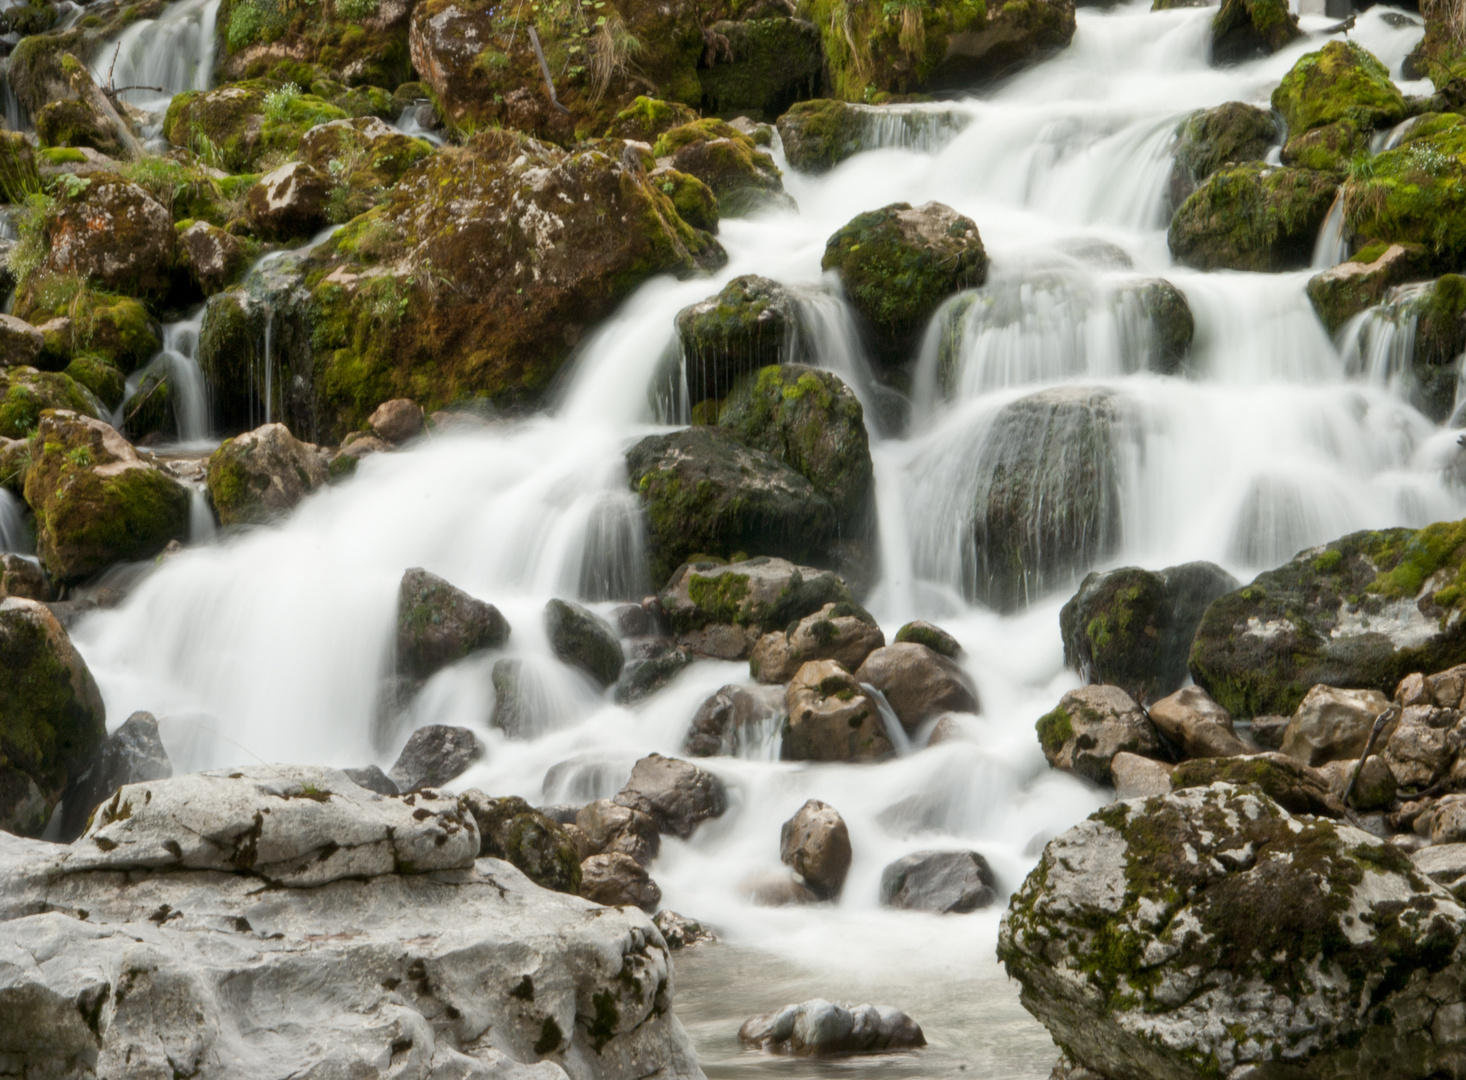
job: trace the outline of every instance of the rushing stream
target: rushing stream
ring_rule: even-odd
[[[190,549],[151,575],[120,609],[90,615],[73,635],[102,688],[113,727],[136,708],[155,712],[177,769],[200,769],[257,760],[390,765],[408,730],[373,725],[380,678],[389,672],[398,583],[405,568],[421,565],[500,607],[514,628],[507,654],[522,658],[545,700],[546,731],[517,742],[490,728],[492,654],[438,674],[414,702],[411,721],[474,727],[490,753],[457,783],[547,804],[614,795],[634,760],[653,750],[676,755],[696,706],[723,684],[747,679],[747,665],[700,661],[642,706],[621,709],[549,655],[539,615],[549,596],[638,599],[656,587],[639,567],[642,542],[621,451],[674,417],[652,405],[678,310],[755,271],[798,288],[816,358],[854,384],[872,415],[881,401],[846,308],[818,268],[827,237],[856,214],[893,202],[943,201],[977,221],[993,263],[985,303],[967,312],[943,396],[932,337],[918,365],[908,433],[897,439],[872,426],[883,566],[868,604],[889,636],[912,616],[940,622],[964,644],[983,714],[962,720],[967,736],[872,767],[777,762],[768,742],[706,764],[729,784],[731,811],[684,842],[668,838],[652,870],[667,906],[718,927],[726,945],[680,954],[678,1007],[711,1074],[1045,1077],[1055,1055],[1049,1037],[1020,1007],[992,952],[1000,909],[949,918],[879,908],[880,869],[912,849],[956,846],[981,851],[1009,890],[1019,885],[1044,841],[1096,808],[1104,795],[1046,767],[1032,725],[1078,678],[1064,669],[1056,613],[1073,588],[1064,586],[1006,617],[964,601],[963,518],[983,477],[986,434],[1002,404],[1056,381],[1112,388],[1122,405],[1119,565],[1215,560],[1245,579],[1308,546],[1362,527],[1423,524],[1466,514],[1466,494],[1445,481],[1457,434],[1428,421],[1399,394],[1389,318],[1351,336],[1347,357],[1328,337],[1303,292],[1308,274],[1199,273],[1171,266],[1165,236],[1171,132],[1189,110],[1233,100],[1260,103],[1317,36],[1266,60],[1222,71],[1207,66],[1210,9],[1152,12],[1139,0],[1110,11],[1082,8],[1072,47],[985,97],[873,116],[870,132],[885,144],[816,179],[785,170],[786,185],[802,210],[722,223],[730,264],[713,280],[649,282],[582,348],[558,406],[547,415],[428,439],[410,452],[366,457],[354,480],[311,497],[287,522]],[[920,1020],[933,1046],[918,1055],[819,1065],[738,1052],[734,1032],[745,1015],[816,995],[895,1004]],[[811,796],[833,804],[850,824],[855,860],[840,904],[768,910],[746,900],[746,883],[778,869],[779,824]],[[1185,376],[1149,373],[1147,331],[1124,302],[1125,282],[1163,274],[1188,296],[1198,327]],[[1395,72],[1421,32],[1376,8],[1360,16],[1353,35]],[[124,41],[116,79],[187,88],[200,76]],[[150,38],[181,57],[187,35],[211,30],[216,1],[181,0]],[[1337,237],[1320,244],[1325,266],[1336,260]],[[193,343],[169,339],[180,358]]]

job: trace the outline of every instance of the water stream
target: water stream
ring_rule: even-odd
[[[412,724],[451,723],[474,727],[490,751],[459,783],[545,803],[613,795],[635,759],[653,750],[676,755],[696,706],[723,684],[747,680],[747,665],[700,661],[639,707],[619,708],[550,656],[539,618],[547,597],[576,595],[601,605],[644,595],[639,536],[621,454],[637,438],[685,418],[659,396],[677,312],[741,273],[760,273],[795,287],[813,356],[853,384],[871,414],[882,559],[880,581],[867,602],[889,636],[912,616],[937,620],[960,640],[983,703],[981,715],[961,719],[966,739],[914,750],[880,766],[807,765],[773,760],[768,739],[707,763],[730,787],[730,811],[685,842],[669,839],[652,870],[667,906],[717,926],[727,944],[679,958],[679,1005],[711,1075],[815,1076],[848,1069],[872,1076],[1043,1078],[1055,1052],[992,958],[998,910],[947,919],[880,909],[876,884],[886,863],[918,848],[971,847],[988,858],[1006,890],[1019,885],[1044,841],[1100,805],[1105,795],[1046,767],[1032,725],[1078,678],[1064,669],[1056,616],[1073,585],[1057,586],[1006,617],[971,602],[964,537],[997,410],[1018,397],[1060,382],[1109,389],[1120,404],[1115,565],[1216,560],[1243,577],[1354,528],[1422,524],[1466,514],[1466,494],[1445,480],[1457,437],[1416,412],[1391,381],[1352,368],[1319,323],[1303,291],[1308,274],[1199,273],[1171,266],[1165,238],[1171,131],[1190,110],[1237,99],[1259,104],[1316,37],[1265,60],[1221,71],[1206,65],[1210,9],[1150,12],[1147,0],[1104,11],[1084,7],[1071,48],[986,97],[945,104],[919,140],[893,120],[885,144],[815,179],[786,169],[786,186],[803,209],[721,224],[730,262],[713,280],[648,282],[583,345],[562,398],[550,414],[429,438],[409,452],[368,456],[352,481],[310,497],[287,522],[192,549],[163,563],[119,609],[91,615],[73,632],[118,725],[134,708],[155,711],[176,767],[193,770],[261,759],[389,766]],[[935,336],[922,352],[907,435],[876,425],[880,395],[847,307],[818,267],[827,237],[856,214],[892,202],[934,198],[974,218],[993,261],[990,283],[959,321],[944,388]],[[374,726],[379,679],[389,671],[398,581],[409,566],[423,566],[501,607],[514,629],[508,649],[440,672],[415,700],[405,725]],[[921,1020],[933,1045],[919,1055],[824,1067],[739,1052],[731,1036],[745,1015],[817,994],[897,1004]],[[811,796],[834,804],[851,826],[855,863],[839,904],[768,910],[748,902],[749,882],[778,870],[778,826]],[[1150,328],[1125,299],[1127,284],[1163,276],[1185,293],[1197,322],[1195,346],[1181,374],[1156,374]],[[510,739],[488,726],[495,659],[523,659],[552,717],[532,739]],[[1421,31],[1389,25],[1378,8],[1360,16],[1353,35],[1395,72]]]

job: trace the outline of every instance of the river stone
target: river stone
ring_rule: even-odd
[[[701,822],[721,816],[727,808],[727,794],[722,782],[715,775],[687,762],[654,753],[637,761],[628,780],[613,800],[619,805],[648,814],[661,832],[669,832],[684,840],[690,837]]]
[[[1303,552],[1279,569],[1259,575],[1251,585],[1216,600],[1207,610],[1193,644],[1190,667],[1194,680],[1236,718],[1293,713],[1311,688],[1318,684],[1393,693],[1399,681],[1412,672],[1441,671],[1466,660],[1466,624],[1455,614],[1466,607],[1466,589],[1454,584],[1459,576],[1465,582],[1466,523],[1436,523],[1420,530],[1396,529],[1357,533]]]
[[[885,906],[944,914],[962,914],[990,906],[998,897],[996,879],[984,858],[973,851],[923,851],[906,855],[890,864],[883,870],[880,887],[881,903]]]
[[[659,853],[660,835],[656,822],[648,812],[621,805],[609,799],[601,799],[589,803],[575,812],[574,823],[584,837],[587,848],[586,855],[616,853],[628,855],[644,866],[649,865]]]
[[[729,282],[718,294],[678,311],[675,322],[683,357],[689,404],[726,398],[738,382],[765,367],[794,361],[801,356],[796,302],[788,290],[776,281],[755,275],[744,275]]]
[[[1363,751],[1376,718],[1389,707],[1389,700],[1377,690],[1343,690],[1331,686],[1317,685],[1311,688],[1296,711],[1285,733],[1281,752],[1308,765],[1317,766],[1333,760],[1357,759]]]
[[[1441,1019],[1466,1013],[1466,911],[1416,869],[1405,854],[1361,830],[1321,818],[1296,818],[1255,788],[1216,784],[1108,806],[1053,841],[1011,904],[999,931],[998,956],[1021,985],[1021,1000],[1075,1060],[1102,1075],[1151,1080],[1250,1075],[1279,1068],[1317,1077],[1364,1076],[1406,1080],[1459,1069],[1466,1061],[1466,1029]]]
[[[748,446],[722,428],[696,427],[664,435],[648,436],[626,452],[630,487],[638,494],[646,514],[653,580],[666,580],[679,565],[698,555],[730,558],[737,553],[804,560],[827,557],[836,536],[836,514],[830,501],[817,493],[808,479],[771,455]]]
[[[25,478],[25,499],[35,513],[38,555],[49,574],[57,583],[75,583],[119,562],[153,558],[172,541],[188,538],[190,500],[188,490],[164,471],[144,462],[115,429],[99,420],[65,410],[44,412],[31,443],[31,462]]]
[[[563,893],[578,894],[581,883],[580,859],[576,844],[564,828],[518,797],[491,798],[475,788],[459,796],[459,806],[474,818],[480,837],[479,857],[491,857],[509,862],[542,888]]]
[[[669,950],[673,951],[703,943],[715,943],[719,940],[716,935],[696,920],[688,918],[670,910],[662,910],[654,917],[653,921],[663,936]]]
[[[1363,47],[1349,40],[1333,40],[1318,51],[1303,55],[1272,93],[1272,104],[1286,121],[1289,140],[1283,151],[1285,163],[1317,168],[1348,169],[1352,155],[1314,160],[1311,155],[1300,155],[1300,142],[1306,134],[1335,124],[1345,129],[1344,140],[1359,152],[1368,152],[1368,139],[1376,128],[1393,126],[1409,115],[1410,109],[1386,67]]]
[[[843,101],[828,98],[797,102],[778,118],[777,125],[786,159],[792,168],[811,174],[821,174],[864,149],[867,129],[865,114],[856,107]]]
[[[1074,597],[1061,608],[1060,621],[1066,664],[1090,681],[1120,686],[1140,702],[1153,702],[1180,688],[1187,678],[1187,659],[1196,630],[1211,601],[1237,588],[1240,582],[1216,564],[1196,561],[1156,572],[1133,567],[1087,574]]]
[[[1400,788],[1423,790],[1437,783],[1450,772],[1466,742],[1466,729],[1461,724],[1461,713],[1456,710],[1425,704],[1405,706],[1391,732],[1377,742],[1376,749]]]
[[[110,414],[96,394],[71,376],[62,372],[43,372],[31,367],[0,368],[0,438],[23,442],[35,432],[42,412],[48,409],[65,410],[99,419]],[[23,475],[18,483],[13,479],[14,473],[8,468],[2,482],[18,490],[23,484]]]
[[[159,297],[169,289],[175,257],[176,236],[170,212],[141,188],[112,173],[101,171],[89,173],[85,186],[75,196],[67,194],[56,200],[46,215],[44,229],[49,251],[39,270],[40,274],[77,275],[96,288],[127,294]]]
[[[587,673],[602,687],[612,686],[622,674],[624,659],[620,642],[613,629],[601,618],[580,605],[552,598],[544,608],[545,629],[553,652],[562,661]]]
[[[699,1080],[691,1042],[672,1011],[672,966],[659,934],[641,911],[599,909],[582,899],[540,890],[509,864],[488,858],[445,873],[379,874],[316,886],[262,891],[258,877],[174,868],[140,875],[124,890],[113,870],[83,871],[67,848],[0,835],[0,1013],[11,1019],[0,1030],[0,1054],[22,1074],[114,1077],[191,1075],[203,1080],[272,1080],[284,1076],[371,1076],[391,1062],[393,1076],[517,1080],[633,1080],[651,1073],[665,1080]],[[202,824],[207,807],[194,805],[187,819]],[[272,818],[287,804],[271,794]],[[328,805],[295,799],[325,813]]]
[[[463,773],[486,753],[485,749],[473,732],[466,728],[436,724],[419,728],[412,732],[388,775],[402,792],[441,787]]]
[[[1269,752],[1260,754],[1213,758],[1201,758],[1181,763],[1171,772],[1171,790],[1209,786],[1220,781],[1240,785],[1254,785],[1290,813],[1343,818],[1344,808],[1325,774],[1281,753]]]
[[[788,760],[830,762],[878,761],[894,755],[894,748],[885,730],[878,706],[849,672],[835,661],[809,661],[799,669],[785,691],[788,717],[781,755]]]
[[[780,828],[780,856],[821,899],[836,899],[841,892],[852,860],[852,851],[848,827],[836,809],[816,799],[810,799]]]
[[[208,460],[208,491],[222,525],[266,523],[292,510],[305,496],[325,485],[329,479],[326,453],[318,447],[297,439],[283,423],[270,423],[223,442]]]
[[[1309,265],[1315,240],[1338,191],[1333,174],[1255,162],[1225,167],[1211,176],[1176,211],[1169,226],[1168,241],[1172,256],[1181,264],[1204,270],[1226,269],[1262,272],[1302,269]]]
[[[591,855],[581,863],[580,895],[596,903],[612,907],[633,906],[649,912],[656,909],[661,899],[661,891],[642,865],[629,856],[619,852]]]
[[[954,636],[934,625],[923,620],[915,620],[902,626],[897,632],[893,640],[894,643],[913,643],[923,645],[944,657],[955,660],[961,657],[964,651]]]
[[[922,1029],[910,1016],[893,1007],[864,1004],[841,1005],[822,999],[812,1000],[749,1018],[739,1028],[739,1042],[771,1052],[804,1056],[828,1056],[914,1049],[927,1045]]]
[[[745,756],[744,751],[758,748],[772,725],[777,737],[788,715],[785,689],[781,686],[747,686],[732,684],[723,687],[701,704],[694,716],[684,743],[684,752],[697,757],[724,756]]]
[[[1214,108],[1201,110],[1190,115],[1178,129],[1174,166],[1170,182],[1170,194],[1173,207],[1179,207],[1193,191],[1219,169],[1228,164],[1263,160],[1278,137],[1277,125],[1269,111],[1239,102],[1229,102]]]
[[[1331,334],[1336,333],[1354,316],[1386,300],[1394,286],[1423,277],[1428,263],[1421,245],[1392,243],[1385,245],[1371,245],[1349,259],[1310,278],[1307,287],[1308,296],[1317,314]]]
[[[504,647],[511,629],[496,607],[473,597],[441,578],[419,567],[405,571],[399,585],[396,639],[398,673],[413,679],[426,679],[436,672],[476,651]]]
[[[761,557],[730,563],[701,561],[685,564],[676,571],[659,598],[679,642],[695,654],[730,660],[747,659],[761,635],[783,629],[830,604],[855,604],[849,589],[836,573],[795,564],[780,558]]]
[[[44,345],[44,334],[28,322],[11,315],[0,315],[0,369],[21,366],[34,366]]]
[[[784,190],[781,173],[770,154],[758,147],[753,138],[722,120],[707,117],[668,130],[659,137],[652,150],[658,165],[667,166],[702,181],[716,196],[720,218],[740,217],[766,210],[792,208],[795,202]]]
[[[853,604],[827,604],[817,612],[803,618],[783,632],[764,634],[755,646],[750,659],[750,674],[761,683],[787,684],[803,664],[811,660],[834,660],[852,672],[874,651],[884,645],[884,635],[875,621],[865,610]]]
[[[688,650],[678,647],[664,647],[655,655],[638,657],[627,661],[620,677],[614,688],[613,699],[618,705],[633,705],[650,697],[668,685],[675,677],[693,663],[693,657]]]
[[[104,702],[92,675],[55,616],[42,604],[17,597],[0,600],[0,689],[0,830],[31,836],[40,835],[67,785],[79,782],[94,766],[106,738]]]
[[[152,714],[140,711],[134,713],[114,732],[107,737],[85,771],[70,784],[65,792],[59,835],[68,842],[81,835],[86,828],[94,810],[121,787],[129,784],[170,778],[174,770],[159,735],[157,720]]]
[[[1036,728],[1045,756],[1053,767],[1075,773],[1096,783],[1112,784],[1111,761],[1121,751],[1152,757],[1162,757],[1161,743],[1155,727],[1131,697],[1116,686],[1089,686],[1065,693],[1056,709],[1039,719]]]
[[[1466,878],[1466,843],[1453,843],[1427,846],[1411,854],[1411,860],[1419,871],[1436,883],[1455,893]]]
[[[970,677],[958,664],[922,644],[907,642],[888,645],[871,652],[855,673],[856,680],[881,692],[908,734],[914,734],[923,722],[938,714],[948,712],[977,713],[980,707],[975,687]]]
[[[1174,767],[1170,764],[1127,752],[1120,752],[1111,760],[1111,772],[1118,800],[1162,794],[1171,790],[1171,778]]]
[[[1199,687],[1191,686],[1177,691],[1152,705],[1148,711],[1149,718],[1161,735],[1178,747],[1186,758],[1225,757],[1248,753],[1250,748],[1234,733],[1232,718]]]
[[[389,444],[400,444],[406,442],[420,434],[424,426],[424,410],[409,398],[397,398],[381,403],[368,419],[368,423],[374,433]]]

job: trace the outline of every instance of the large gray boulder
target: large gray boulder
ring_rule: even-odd
[[[1256,789],[1220,783],[1107,806],[1050,843],[1005,915],[999,933],[998,956],[1021,986],[1021,1000],[1077,1063],[1103,1076],[1151,1080],[1275,1075],[1402,1080],[1460,1073],[1466,1062],[1466,910],[1421,872],[1402,851],[1358,829],[1321,818],[1294,817]]]
[[[721,816],[727,808],[727,793],[721,781],[711,773],[687,762],[654,753],[637,761],[623,789],[615,796],[614,803],[649,815],[659,830],[687,839],[703,821]]]
[[[387,775],[403,793],[426,787],[440,787],[463,773],[485,754],[485,748],[472,731],[466,728],[448,725],[434,724],[414,730]]]
[[[443,579],[420,568],[411,568],[405,572],[399,586],[396,644],[398,672],[409,678],[426,679],[440,669],[478,650],[503,647],[510,634],[510,626],[495,606],[477,599]]]

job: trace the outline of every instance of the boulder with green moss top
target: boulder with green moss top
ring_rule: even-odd
[[[728,398],[719,413],[718,424],[749,445],[789,465],[811,482],[817,494],[827,499],[834,508],[843,537],[862,539],[869,532],[874,482],[872,464],[862,406],[848,386],[839,377],[827,371],[795,364],[765,367],[739,385]]]
[[[1158,733],[1144,711],[1128,694],[1118,687],[1101,685],[1085,687],[1065,693],[1056,709],[1038,719],[1036,728],[1040,745],[1051,766],[1078,775],[1098,784],[1112,785],[1111,763],[1116,754],[1125,752],[1161,759],[1165,757]]]
[[[1308,266],[1319,230],[1337,194],[1335,179],[1326,173],[1254,163],[1225,168],[1215,173],[1176,210],[1169,227],[1168,240],[1171,253],[1180,262],[1199,269],[1227,269],[1261,271],[1278,271]]]
[[[649,553],[653,580],[666,580],[675,568],[698,554],[729,558],[736,554],[778,556],[801,561],[827,561],[838,535],[838,517],[832,504],[805,477],[770,454],[748,446],[724,428],[696,427],[666,435],[648,436],[626,452],[630,486],[640,498],[647,520]]]
[[[704,182],[717,197],[720,216],[724,218],[740,217],[765,209],[791,207],[794,201],[784,192],[781,173],[770,155],[759,148],[752,138],[721,120],[704,119],[674,128],[660,136],[653,148],[658,164],[691,175]]]
[[[820,30],[807,20],[787,17],[762,17],[739,21],[723,20],[711,23],[706,30],[710,43],[705,56],[712,62],[697,71],[707,110],[720,115],[746,115],[755,119],[773,119],[793,101],[814,95],[822,79],[824,63]]]
[[[908,360],[928,321],[945,299],[962,289],[978,287],[987,279],[988,259],[975,222],[941,203],[931,202],[917,208],[900,202],[859,215],[829,238],[821,263],[822,269],[837,271],[853,305],[873,329],[880,359],[889,366],[899,365]]]
[[[723,401],[739,382],[768,366],[794,362],[803,356],[795,298],[780,283],[754,274],[734,278],[716,295],[681,310],[676,317],[676,327],[682,351],[689,400],[693,405],[706,400]]]
[[[1077,1063],[1100,1075],[1146,1080],[1277,1074],[1316,1077],[1364,1076],[1400,1080],[1451,1073],[1466,1066],[1466,1029],[1442,1019],[1466,1014],[1466,914],[1450,894],[1421,874],[1402,850],[1354,827],[1321,818],[1295,817],[1256,787],[1218,783],[1110,805],[1054,840],[1013,900],[999,930],[998,956],[1021,986],[1021,1000]]]
[[[433,147],[424,140],[409,137],[374,115],[346,120],[335,120],[311,128],[301,139],[298,152],[303,161],[332,178],[334,183],[367,195],[391,187],[413,165],[433,152]]]
[[[623,109],[615,115],[605,133],[605,137],[654,144],[662,134],[673,128],[698,120],[697,110],[679,102],[660,100],[639,94]]]
[[[328,483],[326,455],[320,448],[296,439],[282,423],[271,423],[223,442],[209,459],[207,477],[209,495],[222,526],[265,523],[289,511],[307,495]]]
[[[818,612],[829,604],[854,606],[854,600],[843,580],[836,573],[793,564],[781,558],[752,558],[726,564],[711,560],[693,561],[680,567],[659,596],[677,640],[695,654],[730,660],[747,659],[760,638]]]
[[[865,115],[857,108],[841,101],[829,99],[816,99],[795,104],[778,119],[777,125],[787,161],[794,168],[814,175],[827,172],[840,162],[862,151],[865,147],[867,127]]]
[[[787,720],[781,753],[786,760],[828,762],[878,761],[894,755],[894,749],[885,730],[876,701],[847,669],[834,660],[812,660],[801,665],[786,689]]]
[[[172,541],[188,538],[190,497],[187,489],[165,472],[145,462],[114,428],[99,420],[63,409],[44,412],[30,444],[31,461],[25,483],[25,499],[35,513],[38,554],[51,577],[59,583],[75,583],[120,562],[152,558]]]
[[[710,187],[696,177],[669,167],[658,167],[648,174],[649,183],[669,198],[678,215],[693,228],[713,234],[718,231],[720,211],[717,198]]]
[[[581,881],[580,860],[576,843],[565,829],[518,797],[491,798],[475,788],[457,797],[460,807],[472,815],[477,824],[480,840],[479,856],[502,859],[512,864],[543,889],[575,895],[579,892]]]
[[[105,408],[90,390],[67,374],[41,371],[26,366],[0,370],[0,438],[24,439],[34,432],[44,411],[50,409],[62,409],[99,419],[107,414]]]
[[[1424,276],[1428,262],[1425,249],[1419,245],[1374,243],[1357,252],[1352,258],[1311,278],[1307,286],[1307,292],[1316,312],[1330,333],[1335,333],[1355,315],[1384,301],[1392,287]]]
[[[354,87],[358,96],[370,90],[390,103],[390,90],[411,76],[407,40],[410,5],[392,0],[338,0],[330,4],[306,7],[284,5],[268,0],[223,0],[218,13],[220,55],[215,63],[218,80],[235,81],[269,75],[313,88],[322,83],[339,91]]]
[[[1258,576],[1251,584],[1214,601],[1198,628],[1189,661],[1194,680],[1235,717],[1291,714],[1316,684],[1353,689],[1375,689],[1389,695],[1404,676],[1414,671],[1438,671],[1466,661],[1466,628],[1459,615],[1466,606],[1466,522],[1440,522],[1418,530],[1398,529],[1359,532],[1303,552],[1286,565]]]
[[[69,363],[64,373],[95,396],[105,409],[114,410],[122,403],[125,393],[125,377],[122,371],[106,358],[101,356],[84,354],[76,357]]]
[[[1205,788],[1217,782],[1239,785],[1253,785],[1291,814],[1305,814],[1340,819],[1344,817],[1344,806],[1331,789],[1328,777],[1317,769],[1282,753],[1271,752],[1256,754],[1198,758],[1178,764],[1171,773],[1171,788],[1177,791],[1188,788]]]
[[[40,836],[68,784],[87,771],[106,736],[104,703],[95,681],[55,616],[41,603],[12,597],[0,599],[0,667],[6,674],[0,681],[0,830],[25,836]]]
[[[1344,173],[1354,158],[1368,151],[1371,133],[1377,128],[1397,123],[1408,115],[1409,107],[1384,66],[1371,54],[1353,41],[1331,41],[1320,51],[1303,56],[1272,94],[1272,103],[1287,122],[1289,139],[1282,152],[1285,165]]]
[[[903,625],[897,632],[893,640],[897,643],[913,643],[923,645],[940,655],[950,659],[959,659],[964,651],[956,638],[941,628],[924,620],[914,620]]]
[[[1091,682],[1117,685],[1143,703],[1152,703],[1176,690],[1187,679],[1187,661],[1195,631],[1211,601],[1239,587],[1235,578],[1214,563],[1196,562],[1156,571],[1132,567],[1088,574],[1075,595],[1060,610],[1060,626],[1066,664]]]
[[[16,300],[15,312],[38,326],[44,337],[41,365],[60,369],[78,355],[103,356],[127,375],[150,359],[162,346],[158,327],[144,302],[134,297],[117,295],[89,286],[75,275],[59,274],[35,276]]]
[[[89,147],[111,157],[122,157],[124,151],[111,125],[92,108],[79,100],[62,100],[49,103],[35,114],[35,129],[42,148],[63,147]]]
[[[1422,115],[1403,137],[1399,145],[1372,157],[1365,167],[1352,176],[1344,189],[1346,225],[1361,242],[1380,241],[1421,245],[1427,251],[1434,272],[1455,272],[1466,264],[1466,117],[1454,113]]]
[[[1238,63],[1276,52],[1301,36],[1297,15],[1291,13],[1287,0],[1222,0],[1221,7],[1212,22],[1211,63],[1218,65]]]
[[[1187,118],[1178,129],[1175,151],[1175,162],[1169,187],[1172,205],[1178,208],[1199,185],[1224,166],[1263,159],[1280,135],[1271,112],[1240,102],[1229,102],[1220,106],[1198,111]]]
[[[43,274],[73,275],[96,287],[130,295],[161,296],[170,288],[175,260],[176,238],[170,213],[141,188],[114,174],[96,171],[57,198],[45,216],[44,229],[49,251],[39,270]]]
[[[259,164],[273,164],[296,154],[305,132],[319,124],[349,118],[345,111],[291,83],[283,85],[272,79],[258,79],[200,91],[190,91],[175,96],[169,106],[162,130],[172,145],[196,151],[204,160],[235,173],[254,171]]]

